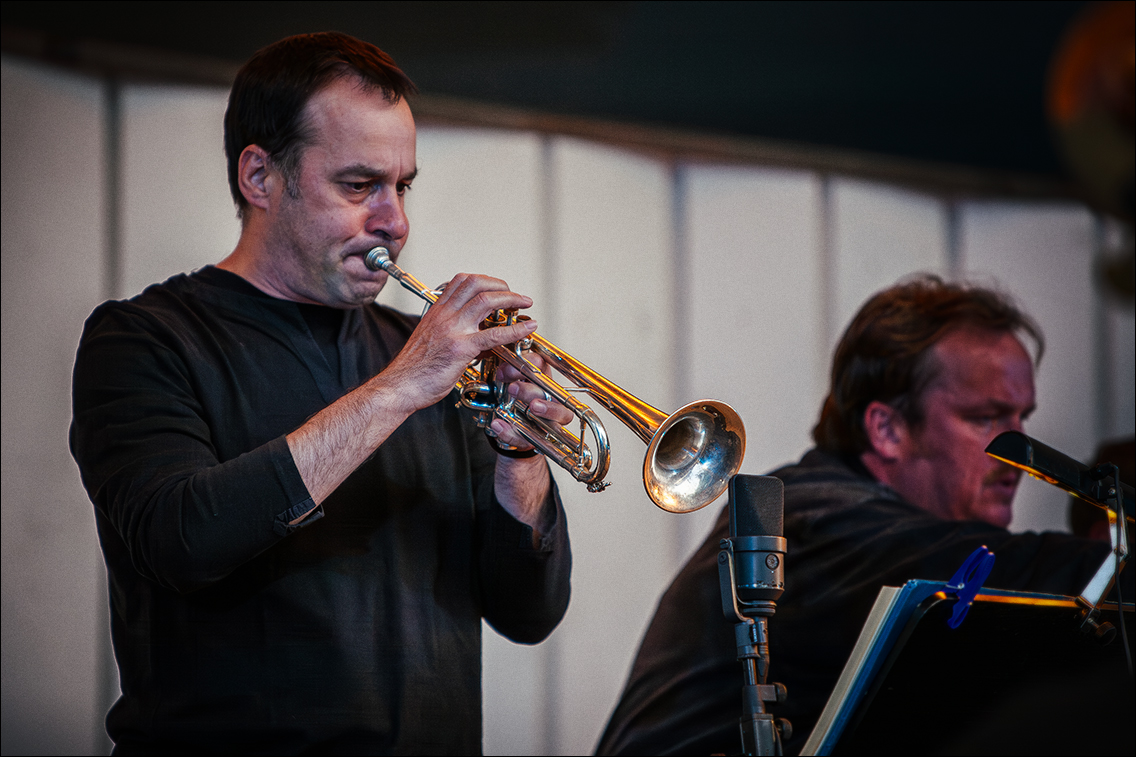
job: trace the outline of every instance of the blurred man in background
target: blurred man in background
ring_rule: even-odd
[[[998,556],[985,585],[999,588],[1079,594],[1109,552],[1108,544],[1059,533],[1011,534],[1012,500],[1022,473],[987,456],[983,449],[1000,432],[1021,429],[1035,406],[1034,364],[1020,337],[1036,344],[1039,360],[1044,343],[1036,324],[1004,297],[990,290],[947,284],[929,276],[890,288],[872,297],[855,316],[835,351],[830,390],[813,433],[817,446],[797,463],[772,473],[785,483],[786,588],[770,626],[771,680],[787,684],[788,702],[771,707],[775,715],[791,720],[794,734],[785,744],[786,754],[796,754],[810,733],[848,657],[881,586],[898,586],[910,579],[948,580],[975,548],[986,544]],[[706,540],[665,593],[643,641],[625,689],[599,745],[599,754],[685,754],[738,753],[741,673],[736,656],[733,623],[722,617],[717,560],[720,540],[729,536],[728,505]]]
[[[564,514],[544,458],[498,420],[494,447],[451,397],[456,380],[480,352],[530,335],[535,322],[482,330],[491,311],[532,305],[498,279],[460,273],[421,320],[373,304],[388,275],[365,267],[363,254],[380,244],[396,259],[410,232],[402,201],[415,175],[415,126],[406,98],[414,86],[382,50],[344,35],[331,33],[287,38],[256,53],[235,78],[224,123],[229,182],[243,225],[237,248],[220,263],[154,286],[129,301],[104,303],[88,319],[75,364],[72,450],[93,503],[109,576],[113,641],[123,693],[106,720],[117,753],[207,752],[476,754],[481,748],[481,620],[518,642],[538,643],[559,623],[568,603],[570,554]],[[510,386],[536,414],[561,423],[573,416],[522,381]]]

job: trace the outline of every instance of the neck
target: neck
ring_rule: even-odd
[[[894,488],[890,474],[891,468],[883,458],[873,451],[866,451],[859,456],[859,461],[870,474],[878,481]]]
[[[217,267],[240,276],[261,291],[274,298],[313,304],[321,304],[284,285],[285,279],[273,261],[279,262],[283,256],[272,254],[265,215],[260,209],[247,206],[238,243],[231,253],[218,263]]]
[[[907,502],[937,517],[948,519],[952,517],[938,495],[941,494],[929,482],[927,467],[916,460],[905,458],[888,458],[873,450],[860,454],[860,461],[872,476],[878,481],[894,490]]]

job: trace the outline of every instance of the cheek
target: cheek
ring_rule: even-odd
[[[938,459],[937,463],[932,459],[932,463],[939,471],[938,479],[941,485],[949,489],[966,492],[966,496],[972,496],[982,485],[983,481],[993,462],[985,453],[986,442],[982,435],[966,424],[944,427],[936,437],[931,453]]]
[[[987,473],[993,466],[994,461],[985,452],[986,440],[973,438],[959,440],[957,452],[960,462],[960,467],[964,467],[967,479],[973,481],[979,486]]]
[[[324,244],[337,248],[364,233],[365,215],[352,210],[337,209],[323,212],[317,211],[308,216],[308,232],[312,237],[322,240]]]
[[[984,453],[991,436],[988,430],[981,425],[968,423],[960,420],[952,423],[942,436],[942,446],[948,450],[953,457],[967,461],[968,467],[972,466],[985,467],[986,461],[992,459]]]

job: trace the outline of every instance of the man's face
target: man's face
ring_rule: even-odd
[[[986,455],[984,449],[995,436],[1007,430],[1019,430],[1036,405],[1031,357],[1014,335],[964,327],[946,335],[933,348],[931,368],[937,372],[923,398],[923,422],[903,438],[899,491],[914,503],[944,518],[959,520],[974,519],[1002,527],[1008,526],[1012,517],[1012,500],[1022,473]]]
[[[296,299],[347,309],[373,300],[385,282],[388,274],[367,269],[362,256],[379,243],[387,247],[396,259],[410,230],[404,210],[404,195],[415,175],[415,125],[405,99],[393,105],[385,100],[380,90],[364,90],[353,77],[336,81],[312,96],[305,109],[314,139],[303,151],[292,193],[277,179],[269,215],[269,244],[279,282]]]

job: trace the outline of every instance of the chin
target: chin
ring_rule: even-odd
[[[361,307],[372,303],[382,290],[382,285],[377,286],[368,286],[355,289],[345,295],[345,300],[356,307]]]
[[[1013,514],[1012,506],[1009,502],[1004,504],[989,504],[981,508],[976,514],[976,519],[1001,528],[1008,528],[1012,520]]]

